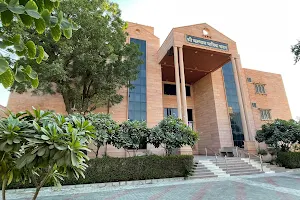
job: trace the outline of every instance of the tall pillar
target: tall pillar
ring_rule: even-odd
[[[180,72],[181,86],[182,98],[183,116],[183,120],[186,125],[188,125],[187,105],[186,98],[185,78],[184,68],[183,53],[183,48],[181,47],[179,47],[179,54]],[[180,148],[180,154],[183,155],[192,155],[193,153],[191,146],[187,146],[187,145]]]
[[[188,125],[188,121],[187,106],[186,95],[185,78],[184,66],[183,55],[183,48],[181,47],[179,47],[179,53],[180,73],[181,85],[182,99],[183,119],[184,123]]]
[[[233,59],[235,64],[236,70],[237,75],[240,87],[241,95],[242,100],[244,109],[246,124],[248,132],[248,140],[245,140],[244,143],[244,148],[248,151],[252,153],[256,153],[256,143],[255,143],[252,131],[253,128],[251,126],[249,112],[247,108],[246,94],[243,87],[242,76],[241,69],[241,65],[239,56],[238,56],[234,58]],[[255,136],[255,133],[254,134]]]
[[[176,89],[177,105],[178,118],[182,119],[182,113],[181,100],[180,83],[179,71],[178,60],[178,50],[176,46],[173,47],[174,51],[174,59],[175,75]]]
[[[249,139],[248,129],[246,121],[244,106],[244,103],[242,97],[240,84],[237,71],[236,64],[234,57],[231,54],[231,59],[232,65],[234,76],[237,92],[239,106],[240,108],[241,119],[243,128],[244,137],[245,141],[249,141],[250,137]]]

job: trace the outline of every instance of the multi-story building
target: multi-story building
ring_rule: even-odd
[[[111,109],[111,113],[114,119],[119,122],[126,120],[146,120],[149,127],[155,126],[165,116],[173,114],[177,116],[199,133],[200,139],[193,148],[187,146],[180,149],[181,154],[204,154],[206,146],[216,152],[223,147],[230,147],[237,146],[242,147],[249,151],[256,151],[257,147],[255,140],[256,130],[260,128],[262,124],[269,122],[277,118],[286,119],[291,119],[291,114],[281,75],[242,68],[241,61],[235,42],[206,23],[174,28],[160,47],[159,38],[155,36],[153,27],[133,23],[129,23],[127,31],[129,33],[128,42],[135,43],[139,45],[144,63],[140,67],[140,72],[137,80],[133,82],[135,89],[123,89],[119,92],[124,96],[123,101]],[[65,113],[65,107],[61,95],[32,96],[30,93],[22,94],[10,93],[8,108],[14,111],[29,109],[33,106],[43,109],[54,110],[61,113]],[[112,156],[122,156],[126,154],[124,150],[119,150],[110,146],[107,153]],[[164,152],[148,145],[147,150],[157,153]],[[105,112],[104,108],[99,108],[96,112]]]

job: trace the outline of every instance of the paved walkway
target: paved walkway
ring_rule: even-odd
[[[192,180],[172,182],[164,182],[153,184],[134,186],[127,186],[98,188],[88,187],[65,187],[60,191],[53,191],[49,188],[45,188],[41,193],[38,199],[43,200],[157,200],[155,199],[164,200],[220,200],[293,200],[300,200],[300,172],[286,172],[288,173],[268,174],[263,174],[239,177],[217,178],[196,180]],[[27,190],[10,190],[7,194],[7,199],[22,200],[31,199],[32,193]]]

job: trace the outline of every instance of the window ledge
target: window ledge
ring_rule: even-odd
[[[257,93],[257,92],[254,94],[266,96],[268,95],[265,93]]]

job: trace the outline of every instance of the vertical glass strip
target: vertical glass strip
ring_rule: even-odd
[[[225,64],[222,69],[223,72],[224,82],[225,87],[228,106],[231,124],[233,138],[234,146],[237,146],[243,148],[244,146],[244,137],[242,124],[241,119],[240,108],[239,106],[237,93],[235,81],[233,72],[232,63],[230,62],[226,64]]]
[[[139,70],[138,79],[136,80],[131,82],[134,86],[134,88],[129,90],[129,99],[128,118],[129,120],[133,120],[146,121],[147,110],[146,99],[146,41],[137,39],[131,38],[129,43],[134,43],[139,45],[139,49],[142,53],[141,58],[143,62],[144,63],[139,66]]]

